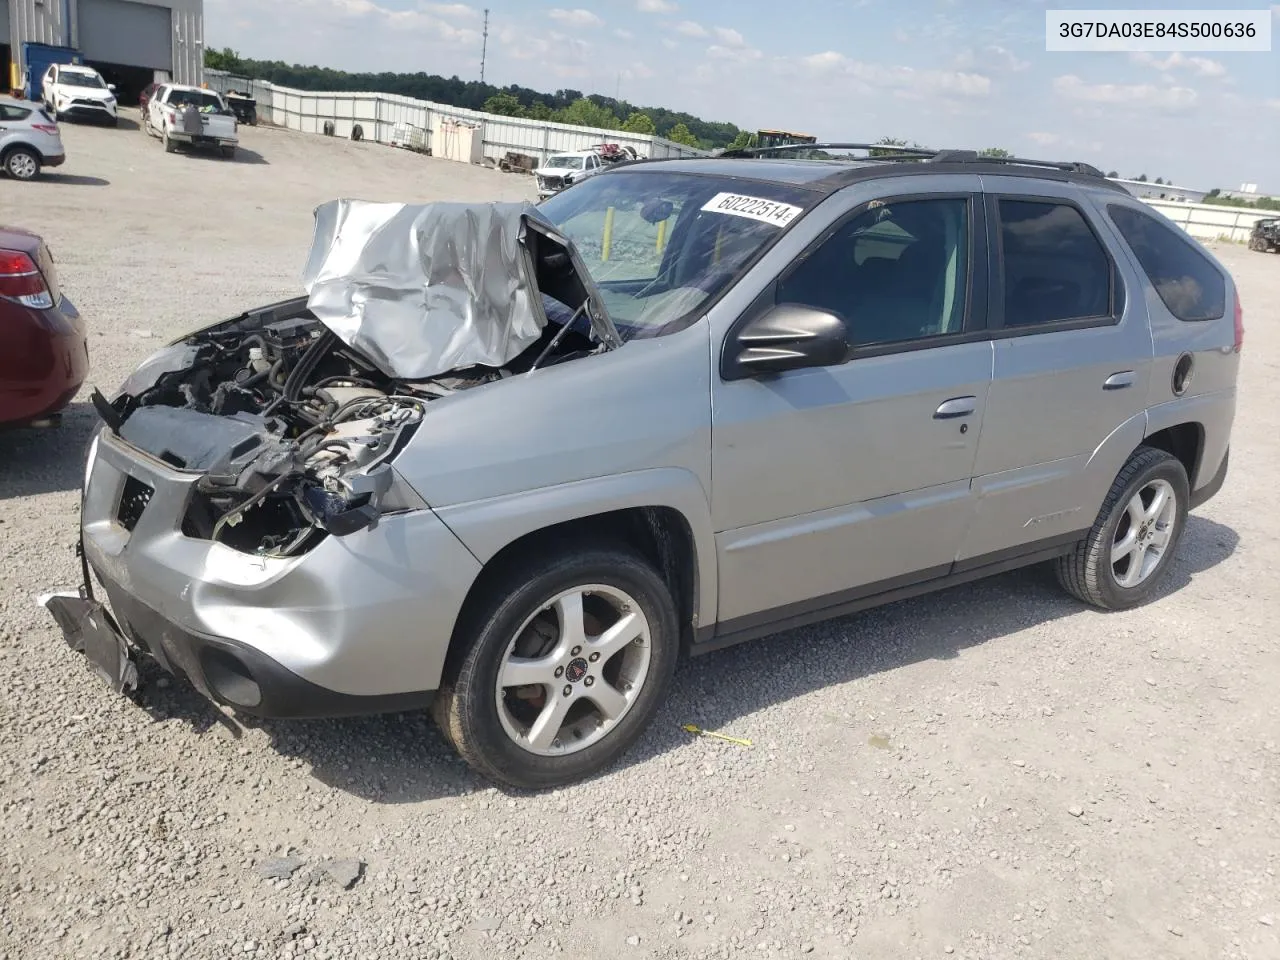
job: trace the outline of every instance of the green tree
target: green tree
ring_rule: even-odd
[[[681,122],[674,125],[666,134],[666,138],[676,143],[692,147],[699,147],[699,140],[694,136],[685,123]]]
[[[1153,182],[1157,185],[1161,185],[1166,182],[1162,178],[1158,176]]]
[[[515,95],[505,91],[496,94],[486,99],[483,105],[483,112],[499,115],[516,117],[525,116],[525,109]]]
[[[1120,177],[1117,170],[1113,170],[1104,175],[1110,179],[1116,179]]]
[[[906,140],[888,137],[884,137],[877,141],[877,144],[889,147],[906,147],[907,143]],[[893,155],[896,151],[892,150],[880,150],[873,148],[869,151],[869,155],[873,157],[881,157]]]
[[[232,73],[245,73],[245,63],[240,57],[238,53],[227,46],[221,50],[206,49],[203,56],[204,66],[209,69],[222,70]]]
[[[623,131],[632,133],[652,135],[656,133],[656,126],[653,121],[648,115],[638,111],[632,111],[621,127]]]
[[[526,109],[526,116],[531,119],[542,121],[549,121],[554,119],[554,111],[542,99],[537,99]]]
[[[1136,178],[1136,182],[1148,182],[1147,174],[1143,173]]]
[[[1205,196],[1205,200],[1209,200],[1217,197],[1221,194],[1220,188],[1215,187],[1210,190]]]
[[[609,110],[586,98],[579,98],[558,112],[554,118],[558,122],[572,125],[613,130],[619,126],[616,116]]]
[[[757,145],[757,136],[745,130],[740,130],[737,135],[728,145],[727,149],[732,150],[737,150],[746,149]]]
[[[1013,155],[1007,149],[996,147],[988,147],[979,151],[979,156],[997,158],[1008,158]]]

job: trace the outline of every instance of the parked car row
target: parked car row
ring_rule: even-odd
[[[52,64],[43,76],[40,102],[0,96],[0,171],[17,180],[34,180],[44,168],[61,166],[67,157],[58,126],[59,120],[90,120],[118,125],[119,118],[114,85],[107,84],[94,68],[72,64]],[[141,131],[162,140],[166,152],[175,152],[181,147],[217,149],[224,158],[234,158],[239,138],[237,113],[219,93],[205,88],[172,83],[150,84],[140,97]]]

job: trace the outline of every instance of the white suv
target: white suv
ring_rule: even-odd
[[[76,64],[55,64],[50,66],[44,75],[42,96],[45,107],[59,120],[68,119],[82,119],[104,121],[114,125],[118,124],[117,103],[115,95],[115,85],[106,83],[102,76],[92,67]]]
[[[550,156],[545,163],[534,171],[537,181],[539,199],[551,196],[572,184],[599,172],[605,164],[596,151],[581,151]]]

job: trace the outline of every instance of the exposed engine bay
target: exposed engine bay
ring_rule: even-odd
[[[423,419],[430,401],[592,352],[600,348],[570,324],[546,324],[539,340],[503,368],[474,367],[418,382],[392,378],[322,325],[301,297],[201,331],[162,351],[127,381],[123,391],[110,403],[99,393],[93,398],[105,423],[127,443],[178,470],[200,472],[181,527],[186,536],[216,541],[244,552],[281,558],[302,553],[325,535],[343,536],[376,524],[381,514],[423,505],[390,468],[390,461]],[[129,512],[123,506],[121,520],[127,524]]]
[[[157,353],[132,374],[112,401],[95,392],[93,401],[108,428],[126,443],[182,472],[199,473],[180,525],[183,534],[261,556],[288,557],[305,551],[327,535],[344,536],[372,526],[386,512],[426,506],[390,464],[438,399],[616,346],[621,341],[573,245],[525,204],[430,204],[421,206],[335,201],[317,209],[315,240],[303,283],[310,294],[207,327]],[[130,481],[123,492],[116,519],[131,532],[155,492],[140,481]]]

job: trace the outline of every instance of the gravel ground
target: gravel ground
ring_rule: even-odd
[[[1280,750],[1276,474],[1280,467],[1280,257],[1222,249],[1242,288],[1248,329],[1231,475],[1222,494],[1192,517],[1165,596],[1140,611],[1101,615],[1064,598],[1042,570],[1029,570],[711,655],[683,668],[670,703],[640,746],[609,776],[540,796],[499,792],[469,773],[422,714],[328,722],[264,723],[234,735],[219,713],[179,684],[151,683],[138,706],[109,694],[63,643],[35,595],[77,580],[72,548],[89,408],[77,403],[60,432],[0,434],[0,957],[86,957],[687,958],[736,957],[1280,957]],[[26,186],[0,180],[0,219],[42,231],[57,252],[65,288],[92,323],[93,380],[109,389],[166,337],[297,291],[315,204],[338,195],[421,200],[528,196],[528,180],[370,146],[249,128],[242,162],[170,155],[134,130],[64,130],[71,160],[56,178]],[[754,741],[750,748],[681,733],[685,721]]]

